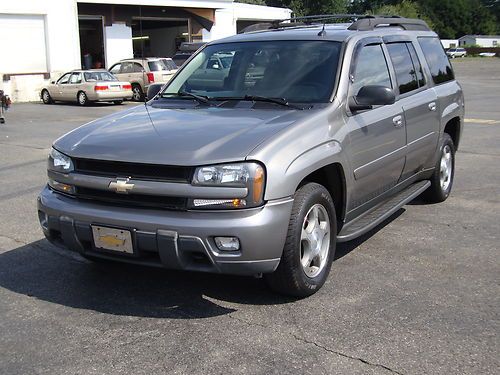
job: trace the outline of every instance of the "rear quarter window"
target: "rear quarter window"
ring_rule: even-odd
[[[432,78],[435,84],[445,83],[454,79],[454,74],[449,60],[441,44],[440,40],[436,37],[419,37],[418,41],[423,52],[431,73]]]

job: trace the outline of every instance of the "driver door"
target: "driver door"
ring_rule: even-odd
[[[51,97],[55,100],[59,100],[63,99],[63,91],[64,87],[68,84],[71,73],[72,72],[64,74],[62,77],[61,76],[58,80],[53,87],[54,88],[50,92]]]
[[[375,106],[371,109],[353,112],[347,109],[348,115],[347,126],[350,138],[349,156],[352,168],[354,184],[348,209],[349,211],[358,208],[361,212],[371,207],[373,200],[396,185],[401,175],[405,163],[406,149],[406,135],[405,124],[402,106],[396,101],[393,105]],[[393,88],[394,79],[390,73],[385,46],[380,42],[370,43],[362,42],[356,47],[351,65],[349,99],[356,96],[362,87],[368,85],[378,85]]]

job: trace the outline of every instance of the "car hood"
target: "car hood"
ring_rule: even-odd
[[[176,165],[198,165],[243,160],[258,145],[281,130],[302,118],[311,110],[290,110],[285,108],[267,109],[199,107],[186,109],[168,109],[148,107],[149,111],[142,105],[94,121],[78,128],[60,138],[54,143],[54,147],[71,157],[144,163]]]

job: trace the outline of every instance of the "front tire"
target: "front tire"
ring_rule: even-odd
[[[436,163],[433,175],[430,180],[432,185],[423,193],[423,198],[430,203],[437,203],[442,202],[447,199],[451,191],[454,177],[455,157],[455,146],[451,137],[448,133],[444,133],[440,145],[440,155]]]
[[[77,94],[77,101],[80,106],[85,106],[89,104],[89,101],[87,96],[85,92],[81,91]]]
[[[267,283],[271,289],[279,293],[300,298],[312,295],[322,287],[328,276],[335,253],[336,241],[336,219],[335,208],[330,194],[322,185],[315,183],[306,183],[295,194],[287,237],[280,263],[275,272],[264,276]]]

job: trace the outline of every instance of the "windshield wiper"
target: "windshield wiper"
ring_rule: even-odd
[[[188,92],[184,91],[180,91],[176,93],[162,93],[160,96],[163,98],[170,96],[187,97],[193,98],[197,101],[202,104],[206,104],[210,105],[210,102],[208,97],[206,96],[195,94]]]
[[[239,100],[243,101],[266,102],[272,103],[291,108],[301,110],[305,109],[305,108],[290,103],[284,98],[267,97],[263,96],[253,95],[246,95],[241,97],[211,97],[210,99],[214,100],[229,101],[235,101]]]

